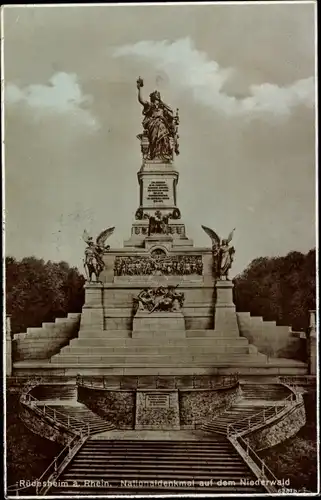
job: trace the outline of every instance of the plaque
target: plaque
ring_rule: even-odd
[[[168,394],[156,393],[152,393],[150,394],[146,394],[145,397],[145,407],[147,408],[154,409],[158,409],[169,408],[170,404],[170,395]]]
[[[147,195],[147,200],[151,200],[155,203],[162,203],[166,200],[170,199],[168,195],[169,189],[167,182],[163,180],[158,180],[160,181],[151,181],[147,189],[148,194]]]

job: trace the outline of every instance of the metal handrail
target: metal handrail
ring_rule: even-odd
[[[41,403],[31,407],[34,409],[36,407],[42,414],[46,416],[50,416],[50,412],[53,416],[55,421],[57,421],[62,424],[65,425],[65,423],[54,417],[58,414],[61,415],[65,418],[66,418],[69,423],[71,419],[75,421],[83,427],[85,427],[84,423],[80,420],[75,417],[71,416],[60,411],[52,408],[45,403],[43,403],[36,398],[30,394],[27,394],[25,399],[20,401],[23,403],[24,401],[26,404],[31,401],[36,401],[34,402]],[[40,411],[42,407],[44,410]],[[71,426],[67,426],[68,428]]]
[[[249,442],[245,440],[242,436],[235,437],[236,445],[240,446],[246,454],[254,463],[259,469],[261,473],[260,479],[265,480],[263,479],[268,479],[268,476],[277,484],[278,479],[271,470],[265,463],[257,454],[254,449],[250,446]],[[274,490],[272,483],[269,488]],[[232,445],[233,443],[233,437],[232,439]]]
[[[288,385],[293,386],[301,385],[302,383],[307,384],[311,383],[316,381],[316,376],[314,375],[295,375],[297,376],[287,377],[279,377],[279,381],[280,383]]]
[[[254,414],[249,417],[246,417],[237,421],[236,423],[232,424],[228,424],[227,429],[227,434],[230,434],[229,428],[234,428],[237,433],[236,426],[247,429],[251,429],[251,421],[258,418],[259,416],[263,416],[262,417],[261,423],[266,423],[266,414],[269,413],[273,414],[273,416],[276,416],[290,406],[284,402],[288,401],[293,402],[293,394],[291,394],[282,400],[285,404],[278,406],[270,406],[266,405],[260,412]],[[256,421],[252,427],[257,427],[260,423]],[[246,424],[243,425],[243,422],[246,422]]]
[[[49,489],[49,486],[45,487],[40,487],[45,483],[44,478],[49,476],[47,483],[49,483],[52,478],[57,475],[59,465],[57,460],[68,450],[67,456],[61,461],[60,466],[62,465],[63,461],[67,458],[71,459],[74,451],[81,444],[83,444],[89,435],[89,430],[88,434],[84,436],[81,432],[75,435],[71,440],[63,449],[53,460],[37,481],[36,488],[36,495],[42,492],[43,488]],[[53,467],[53,473],[48,474]],[[73,442],[73,448],[71,446]]]
[[[292,409],[294,403],[298,408],[304,404],[301,395],[293,391],[290,395],[280,401],[286,403],[281,406],[266,407],[259,413],[235,423],[227,425],[227,437],[239,453],[238,447],[246,454],[245,460],[252,460],[255,466],[258,467],[261,472],[260,479],[268,479],[266,472],[272,477],[273,482],[277,482],[278,480],[271,470],[266,466],[265,462],[261,459],[250,445],[248,440],[246,441],[243,436],[251,432],[263,423],[267,423],[265,416],[267,411],[273,408],[275,412],[273,416],[275,418],[279,416],[279,414],[285,410]],[[251,421],[254,417],[263,414],[263,422],[256,422],[251,427]],[[242,421],[248,421],[246,428],[243,424],[241,431],[235,427]],[[269,484],[268,490],[272,493],[277,491],[273,484]],[[286,401],[291,401],[289,406]]]
[[[55,420],[68,429],[71,429],[74,435],[64,448],[61,451],[53,460],[42,474],[36,481],[36,495],[45,493],[49,488],[48,484],[53,476],[57,475],[59,465],[58,461],[65,453],[68,449],[68,453],[64,459],[71,459],[73,454],[77,447],[83,444],[90,434],[90,425],[88,425],[74,417],[65,414],[48,406],[44,403],[43,405],[30,405],[31,401],[42,403],[26,391],[30,391],[33,387],[39,384],[39,380],[38,383],[31,386],[28,382],[23,389],[19,402],[26,405],[47,418],[48,414],[44,408],[52,412],[55,416],[57,412],[67,418],[68,425],[66,426],[65,422],[55,419]],[[70,420],[73,420],[77,422],[81,425],[80,429],[70,426]],[[49,478],[46,482],[48,486],[41,486],[45,483],[44,478],[53,468],[53,472],[49,474]],[[16,495],[19,495],[18,489],[15,489]],[[60,464],[60,467],[63,463],[63,459]],[[43,406],[43,411],[41,408]]]

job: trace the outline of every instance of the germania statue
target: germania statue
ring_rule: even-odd
[[[233,263],[235,251],[235,247],[229,245],[233,237],[235,229],[232,230],[227,239],[223,239],[221,240],[214,230],[202,225],[202,228],[211,239],[212,241],[212,251],[214,263],[214,273],[216,278],[220,280],[224,278],[229,281],[228,275]]]
[[[105,253],[109,250],[110,246],[105,244],[107,238],[113,234],[115,227],[111,227],[101,232],[94,243],[93,238],[84,229],[83,238],[87,245],[85,252],[84,266],[87,280],[91,283],[94,274],[97,282],[98,282],[101,273],[105,266],[102,256]]]
[[[175,116],[172,109],[162,101],[160,93],[156,90],[150,94],[150,102],[143,100],[141,90],[144,84],[140,76],[137,81],[138,97],[138,101],[143,107],[143,133],[137,136],[141,141],[143,157],[146,160],[160,160],[164,162],[170,162],[173,158],[174,154],[179,155],[178,138],[178,126],[179,122],[178,109]]]

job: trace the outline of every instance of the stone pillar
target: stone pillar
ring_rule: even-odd
[[[12,376],[12,347],[11,328],[11,319],[10,315],[7,315],[6,318],[6,376]]]
[[[308,341],[308,356],[309,374],[312,375],[316,375],[317,367],[316,343],[316,311],[309,311],[310,313],[310,321]]]
[[[82,310],[81,319],[80,330],[86,329],[97,330],[104,330],[104,320],[103,297],[103,287],[102,283],[94,283],[87,283],[85,286],[85,303]]]
[[[220,280],[216,282],[216,299],[214,323],[214,327],[216,332],[224,333],[224,336],[229,337],[235,337],[239,336],[239,329],[237,319],[235,306],[233,300],[233,290],[234,286],[231,281],[226,281]]]

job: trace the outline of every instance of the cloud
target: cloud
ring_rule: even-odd
[[[47,85],[39,84],[33,84],[20,89],[16,84],[8,83],[5,92],[5,100],[7,104],[13,104],[24,103],[34,110],[37,110],[38,116],[49,115],[60,115],[67,116],[82,125],[95,130],[98,126],[97,120],[91,113],[89,109],[86,109],[92,100],[91,96],[84,95],[77,80],[77,75],[61,72],[53,75]]]
[[[242,98],[238,98],[227,94],[224,90],[224,86],[236,72],[233,68],[221,68],[216,61],[210,60],[205,52],[198,51],[194,46],[190,38],[184,38],[173,42],[165,41],[142,41],[132,45],[127,45],[116,48],[113,57],[131,57],[154,66],[158,70],[165,72],[168,76],[172,85],[179,89],[192,91],[195,101],[230,116],[251,114],[268,113],[278,116],[285,116],[290,113],[292,108],[298,105],[313,107],[315,98],[314,78],[310,77],[297,81],[290,85],[283,87],[270,83],[249,86],[249,96]]]

